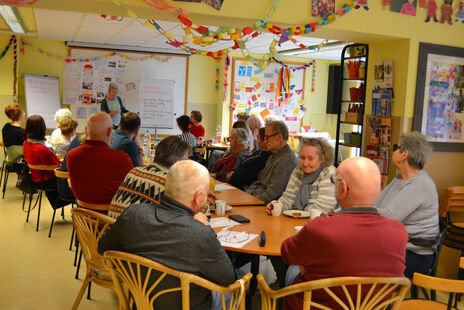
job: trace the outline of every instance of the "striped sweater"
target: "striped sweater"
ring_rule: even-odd
[[[324,213],[332,212],[336,205],[336,201],[334,193],[335,189],[335,185],[331,183],[330,177],[335,174],[336,169],[334,166],[330,166],[323,169],[312,185],[311,197],[308,201],[304,209],[305,211],[309,211],[311,209],[316,209],[321,211]],[[282,209],[285,210],[292,209],[295,204],[296,193],[300,190],[304,173],[301,166],[297,166],[291,175],[285,191],[279,199],[278,201],[282,204]]]
[[[167,169],[155,163],[148,166],[137,167],[131,170],[126,176],[112,199],[108,215],[114,218],[118,218],[119,216],[125,209],[133,204],[147,203],[155,205],[159,204],[160,200],[164,193],[165,187],[165,180],[167,173]]]

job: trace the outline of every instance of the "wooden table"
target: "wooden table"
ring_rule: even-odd
[[[261,200],[239,189],[234,187],[233,189],[227,189],[220,191],[216,194],[218,199],[227,201],[227,204],[233,206],[262,206],[266,204]],[[216,181],[217,184],[221,184],[223,182]],[[232,185],[227,184],[231,187]]]
[[[298,219],[292,218],[282,215],[278,217],[269,216],[265,212],[265,207],[249,206],[251,207],[234,207],[231,211],[226,213],[226,216],[233,214],[238,214],[250,219],[250,223],[243,224],[230,228],[231,231],[246,231],[253,234],[260,234],[261,231],[264,231],[266,235],[266,243],[264,247],[259,247],[259,236],[248,243],[243,248],[224,247],[224,249],[230,251],[250,254],[254,254],[251,264],[251,271],[254,277],[251,281],[250,288],[250,293],[253,294],[256,290],[257,285],[256,276],[259,272],[259,255],[276,256],[280,256],[280,251],[282,242],[294,234],[294,226],[304,226],[309,219]],[[216,228],[215,231],[218,232],[224,228]],[[216,217],[213,212],[212,217]]]

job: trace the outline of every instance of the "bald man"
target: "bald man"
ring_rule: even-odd
[[[195,274],[220,285],[227,286],[235,282],[235,274],[232,264],[208,223],[206,216],[200,211],[206,202],[209,188],[209,174],[206,168],[193,161],[185,160],[178,162],[171,166],[166,177],[165,194],[160,203],[156,206],[146,203],[133,205],[125,209],[112,226],[101,238],[98,251],[102,254],[108,250],[117,250],[136,254],[156,261],[164,265],[177,270]],[[190,309],[222,309],[220,299],[216,293],[212,295],[210,291],[193,285],[190,291]],[[154,309],[182,309],[180,292],[163,295],[156,299]],[[169,277],[164,283],[163,288],[178,287],[178,282]]]
[[[281,248],[281,254],[284,261],[290,265],[286,277],[286,285],[295,284],[318,279],[345,276],[390,277],[402,277],[405,267],[405,257],[408,235],[402,223],[398,221],[388,219],[380,215],[373,206],[380,191],[381,180],[379,170],[375,163],[369,159],[361,157],[346,159],[338,167],[335,178],[331,181],[335,182],[335,197],[342,210],[336,214],[328,217],[322,217],[309,221],[300,232],[284,241]],[[313,300],[332,309],[338,309],[337,303],[328,295],[322,292],[318,292],[313,295]],[[285,300],[285,309],[302,309],[303,301],[303,295],[290,295]],[[339,296],[345,296],[341,290]]]
[[[66,159],[71,182],[72,191],[77,199],[87,203],[102,204],[107,204],[109,205],[120,184],[126,175],[133,167],[130,157],[124,152],[120,150],[114,150],[109,147],[112,139],[112,121],[110,116],[102,112],[91,114],[87,121],[86,130],[89,136],[82,145],[68,152]]]

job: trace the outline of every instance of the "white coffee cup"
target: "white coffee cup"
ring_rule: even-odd
[[[315,209],[311,209],[310,212],[310,219],[314,219],[320,216],[321,216],[322,212],[322,211]]]
[[[294,230],[295,234],[296,234],[305,226],[294,226]]]
[[[226,211],[226,201],[224,200],[216,200],[215,203],[215,212],[216,216],[224,216],[224,215]]]
[[[274,216],[277,217],[281,215],[282,211],[282,205],[281,203],[277,201],[273,201],[272,204],[273,208],[271,212],[273,217]]]

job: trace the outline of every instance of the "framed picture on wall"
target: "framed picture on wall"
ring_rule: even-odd
[[[424,43],[420,43],[415,102],[413,129],[421,132],[427,136],[429,140],[433,145],[435,151],[449,152],[454,151],[459,152],[464,151],[464,136],[463,132],[464,112],[464,101],[463,97],[464,89],[464,48],[446,46]]]

